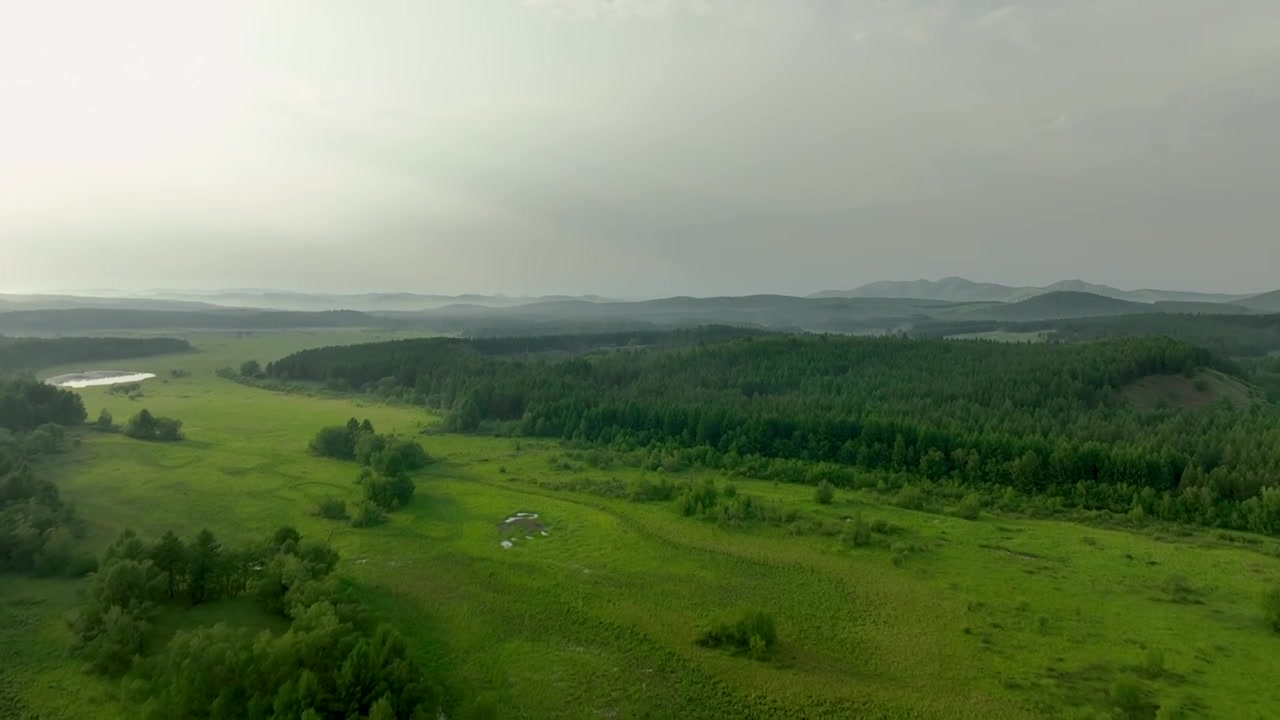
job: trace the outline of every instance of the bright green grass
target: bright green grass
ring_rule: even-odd
[[[424,663],[470,694],[490,694],[506,717],[894,717],[951,718],[1098,717],[1112,683],[1142,663],[1150,647],[1164,652],[1166,673],[1140,680],[1156,703],[1194,697],[1208,718],[1271,718],[1280,704],[1280,638],[1265,631],[1257,601],[1264,587],[1280,580],[1280,561],[1267,554],[1194,536],[1175,541],[1063,523],[985,517],[975,522],[881,506],[870,496],[841,492],[830,507],[812,504],[812,488],[737,481],[738,489],[834,520],[860,512],[907,528],[906,541],[929,547],[895,567],[887,547],[845,550],[832,537],[794,536],[775,528],[730,528],[678,516],[668,503],[640,504],[544,488],[540,481],[641,477],[631,468],[551,470],[552,443],[432,435],[423,440],[440,461],[419,477],[419,496],[381,528],[358,530],[310,516],[316,500],[331,493],[356,501],[355,466],[307,456],[305,444],[319,425],[368,416],[381,431],[411,431],[434,420],[416,409],[266,392],[212,377],[210,370],[341,337],[286,335],[213,339],[200,353],[137,361],[126,368],[158,372],[135,402],[94,388],[83,391],[91,415],[107,406],[119,421],[143,406],[184,420],[189,440],[168,446],[88,433],[77,450],[42,467],[91,522],[90,544],[104,544],[126,525],[149,534],[214,527],[226,543],[258,538],[287,522],[309,536],[330,537],[343,556],[338,571],[411,637]],[[113,717],[113,686],[83,675],[64,653],[68,635],[60,619],[74,604],[73,583],[4,579],[0,602],[8,686],[46,718]],[[778,658],[762,664],[693,645],[700,628],[757,607],[774,613],[781,634]],[[518,510],[540,512],[550,534],[500,548],[497,523]],[[1190,579],[1200,603],[1175,603],[1164,587],[1174,575]],[[261,626],[251,611],[230,606],[219,619]],[[170,366],[192,369],[190,378],[168,379]]]

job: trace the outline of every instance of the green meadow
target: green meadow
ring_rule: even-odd
[[[307,455],[307,441],[322,426],[368,417],[380,432],[419,433],[438,421],[421,410],[346,397],[276,393],[217,378],[213,370],[254,358],[264,363],[300,348],[387,339],[389,332],[350,331],[191,336],[197,352],[118,362],[109,368],[157,373],[134,400],[99,387],[81,390],[91,419],[105,407],[120,423],[142,408],[183,420],[184,442],[148,444],[114,434],[81,433],[73,450],[39,466],[88,522],[85,548],[102,548],[126,526],[153,537],[171,528],[188,537],[208,526],[226,543],[256,539],[287,523],[307,536],[328,538],[342,556],[337,573],[410,638],[420,659],[470,713],[507,718],[1039,718],[1274,718],[1280,710],[1280,640],[1264,626],[1259,601],[1264,589],[1280,580],[1280,545],[1273,539],[1168,529],[1140,531],[984,514],[973,520],[896,508],[872,493],[838,491],[832,504],[817,505],[811,487],[734,479],[737,492],[779,503],[829,527],[859,516],[897,530],[864,547],[847,548],[837,537],[757,524],[734,526],[681,516],[671,502],[637,503],[592,491],[608,483],[661,478],[731,481],[717,474],[690,470],[667,475],[622,465],[595,467],[553,442],[429,433],[421,439],[436,461],[418,476],[415,500],[380,527],[360,529],[314,516],[317,500],[332,494],[356,502],[355,465]],[[11,706],[47,719],[131,717],[117,684],[87,676],[65,652],[71,636],[62,619],[76,604],[77,581],[7,578],[0,587],[0,714]],[[702,629],[754,609],[770,612],[778,622],[779,649],[766,663],[696,645]],[[178,626],[222,621],[271,629],[273,624],[250,605],[233,600],[184,613],[155,628],[158,643]],[[545,532],[517,533],[504,549],[500,525],[515,512],[537,513]],[[88,368],[48,368],[47,375]]]

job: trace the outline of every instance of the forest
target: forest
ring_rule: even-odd
[[[74,636],[70,652],[99,675],[131,677],[132,700],[147,718],[297,718],[348,717],[381,720],[434,717],[440,693],[410,656],[406,642],[392,626],[374,618],[352,593],[341,588],[331,576],[339,555],[326,544],[304,539],[294,528],[285,526],[262,542],[240,547],[225,547],[208,528],[186,542],[171,530],[151,541],[126,530],[103,554],[82,604],[69,622]],[[290,622],[287,632],[258,634],[220,624],[179,631],[159,652],[148,657],[151,625],[163,614],[246,596],[266,612]]]
[[[278,379],[319,381],[334,389],[353,389],[446,411],[446,428],[465,432],[487,430],[595,444],[623,451],[654,448],[696,449],[697,463],[727,468],[757,459],[833,464],[866,470],[909,474],[923,481],[1012,489],[1026,494],[1066,497],[1082,506],[1126,512],[1138,507],[1199,523],[1280,532],[1280,498],[1274,491],[1280,459],[1280,415],[1264,401],[1238,408],[1225,399],[1202,409],[1167,407],[1143,412],[1126,399],[1125,386],[1149,376],[1195,376],[1206,367],[1233,372],[1235,364],[1187,343],[1160,337],[1115,338],[1080,344],[1012,344],[889,337],[797,336],[740,336],[714,329],[708,337],[684,330],[679,343],[625,351],[601,350],[560,360],[527,360],[493,356],[494,349],[516,346],[520,341],[428,339],[302,351],[267,365],[266,374]]]
[[[70,547],[81,529],[73,508],[64,502],[55,484],[37,475],[30,464],[36,459],[62,451],[66,442],[66,427],[84,423],[86,413],[80,397],[74,393],[49,386],[28,377],[0,378],[0,571],[34,572],[42,575],[79,574],[92,569],[92,562],[73,554]]]
[[[34,369],[85,361],[98,361],[131,358],[190,351],[192,346],[187,340],[163,337],[147,338],[86,337],[35,338],[29,337],[0,337],[0,373]]]

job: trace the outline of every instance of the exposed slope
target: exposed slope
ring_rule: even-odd
[[[1246,408],[1252,403],[1250,388],[1239,379],[1211,369],[1202,369],[1190,377],[1183,374],[1163,374],[1146,376],[1126,385],[1121,392],[1136,407],[1142,410],[1154,410],[1168,407],[1188,409],[1203,408],[1225,400],[1237,408]]]

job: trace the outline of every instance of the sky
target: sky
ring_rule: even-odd
[[[545,0],[218,0],[43,0],[0,8],[0,292],[113,289],[254,287],[324,292],[408,291],[428,293],[595,294],[617,297],[810,292],[880,280],[960,276],[1023,286],[1074,278],[1120,286],[1262,293],[1280,286],[1280,4],[1272,0]]]

